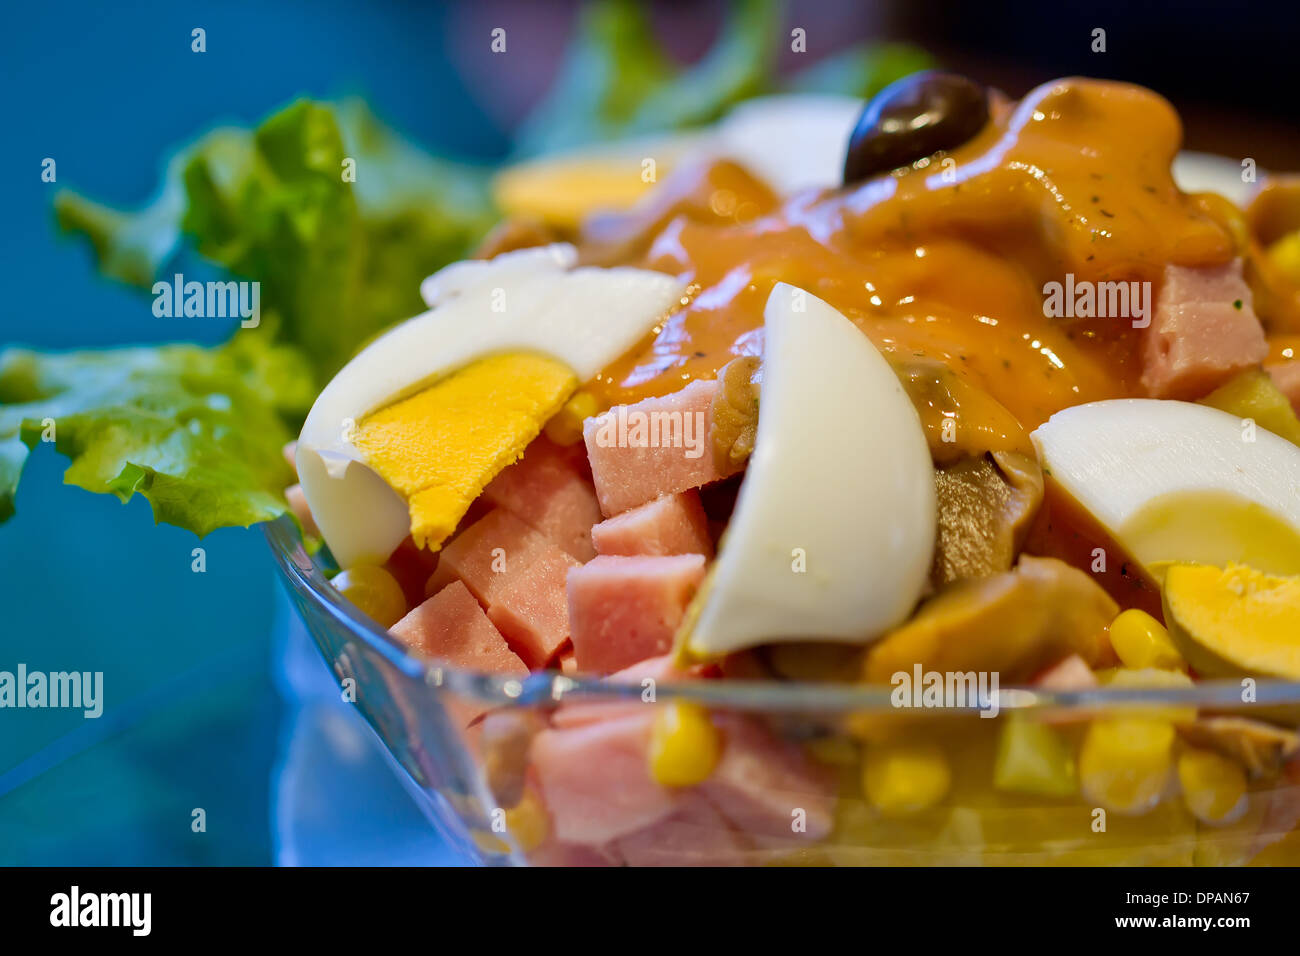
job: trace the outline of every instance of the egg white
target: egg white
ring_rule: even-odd
[[[1174,560],[1209,560],[1216,542],[1197,540],[1198,514],[1189,512],[1181,522],[1189,550],[1187,554],[1157,554],[1128,530],[1149,505],[1178,494],[1215,491],[1258,505],[1300,533],[1300,447],[1262,428],[1252,428],[1239,417],[1211,407],[1179,401],[1150,399],[1116,399],[1085,404],[1059,411],[1030,435],[1046,473],[1143,564]]]
[[[801,289],[780,282],[773,290],[765,308],[763,381],[755,446],[717,559],[685,641],[689,653],[705,658],[777,640],[866,643],[909,616],[928,579],[936,533],[936,500],[932,461],[919,416],[888,363],[867,337],[836,309]]]
[[[671,276],[635,268],[573,268],[577,252],[567,243],[502,255],[490,261],[455,263],[426,280],[421,290],[432,309],[391,329],[353,358],[319,394],[301,430],[296,455],[299,477],[308,506],[334,556],[343,567],[385,561],[410,530],[407,501],[363,461],[351,438],[363,417],[419,390],[477,359],[506,352],[533,352],[564,362],[584,382],[633,347],[686,294],[683,284]]]

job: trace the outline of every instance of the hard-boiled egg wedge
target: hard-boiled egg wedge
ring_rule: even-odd
[[[911,612],[927,581],[936,532],[936,505],[933,466],[919,418],[893,371],[868,338],[841,313],[803,290],[781,283],[774,288],[765,308],[763,381],[755,446],[720,553],[681,634],[688,656],[711,657],[776,640],[866,642],[899,623]]]
[[[1221,566],[1236,561],[1273,574],[1300,574],[1300,447],[1233,415],[1207,406],[1174,401],[1134,399],[1104,401],[1077,406],[1058,413],[1031,435],[1050,483],[1070,496],[1158,579],[1171,562],[1195,562]]]
[[[635,205],[686,156],[696,154],[706,138],[700,134],[680,134],[672,136],[633,140],[612,145],[593,146],[527,161],[508,167],[493,180],[493,198],[507,216],[535,218],[562,230],[575,230],[592,212],[625,210]]]
[[[845,155],[851,133],[863,109],[863,101],[858,98],[825,94],[786,94],[752,99],[738,106],[718,124],[708,148],[713,156],[732,159],[763,180],[779,195],[789,195],[808,189],[826,189],[841,186]]]
[[[590,147],[515,164],[497,176],[493,184],[494,198],[507,215],[539,219],[561,230],[576,230],[592,212],[630,210],[675,168],[726,159],[736,162],[768,184],[780,196],[811,188],[832,188],[840,185],[847,142],[864,104],[859,98],[822,94],[787,94],[747,100],[712,127],[696,132]]]
[[[488,262],[456,263],[426,281],[422,290],[433,308],[383,334],[343,368],[318,397],[302,429],[296,452],[301,485],[316,522],[340,566],[383,562],[409,533],[417,545],[435,548],[451,532],[487,482],[516,458],[576,388],[637,343],[684,296],[684,286],[671,276],[633,268],[572,268],[576,254],[571,246],[559,245],[507,254]]]

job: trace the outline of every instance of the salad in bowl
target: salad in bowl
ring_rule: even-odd
[[[0,520],[8,516],[27,454],[46,439],[72,459],[66,482],[151,503],[156,518],[197,532],[262,523],[289,597],[349,700],[370,723],[422,807],[459,849],[486,863],[554,865],[1296,864],[1300,848],[1300,178],[1181,151],[1180,117],[1157,92],[1115,81],[1063,77],[1014,99],[904,48],[881,48],[779,84],[760,69],[776,27],[748,4],[696,68],[667,71],[631,4],[594,4],[561,80],[521,130],[513,160],[494,172],[428,156],[357,104],[298,101],[253,129],[215,129],[172,159],[156,201],[130,213],[61,192],[55,206],[63,228],[89,237],[103,272],[152,291],[167,315],[203,314],[203,284],[166,274],[184,244],[253,285],[228,343],[50,355],[16,349],[0,352]]]
[[[291,454],[301,482],[289,495],[340,571],[329,586],[385,634],[386,736],[420,743],[419,712],[436,703],[439,744],[469,769],[450,815],[468,825],[479,852],[547,864],[730,864],[758,862],[1244,862],[1287,851],[1300,810],[1300,364],[1300,280],[1293,253],[1299,186],[1271,177],[1241,206],[1218,192],[1184,192],[1173,177],[1181,126],[1169,103],[1142,87],[1074,77],[1044,84],[1017,102],[961,76],[928,70],[896,81],[863,105],[791,98],[754,102],[704,135],[536,160],[498,179],[508,217],[473,258],[444,267],[420,285],[427,310],[372,340],[317,396]],[[652,188],[583,210],[583,182],[635,175],[659,154],[672,159]]]

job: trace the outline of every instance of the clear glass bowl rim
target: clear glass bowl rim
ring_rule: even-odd
[[[553,706],[562,700],[602,698],[641,698],[641,683],[615,683],[599,677],[567,676],[550,671],[534,673],[523,680],[443,665],[436,661],[412,656],[392,635],[359,612],[330,585],[323,571],[306,552],[297,524],[287,515],[263,526],[272,555],[288,586],[319,607],[320,611],[407,677],[492,706]],[[656,697],[690,699],[715,708],[774,713],[899,713],[899,708],[890,701],[893,688],[881,685],[848,685],[786,681],[697,680],[656,683]],[[1230,709],[1243,707],[1241,680],[1226,679],[1199,682],[1189,687],[1153,688],[1101,688],[1079,691],[1051,691],[1039,688],[1000,687],[997,710],[1040,712],[1100,712],[1175,705]],[[1256,677],[1256,695],[1250,706],[1300,705],[1300,682]],[[933,708],[926,715],[968,715],[981,709],[974,705],[966,708]]]

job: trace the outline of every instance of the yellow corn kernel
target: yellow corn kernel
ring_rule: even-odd
[[[507,831],[514,839],[520,850],[526,853],[534,850],[545,841],[550,831],[549,818],[545,807],[532,789],[528,789],[517,805],[505,811],[505,820]]]
[[[863,791],[870,803],[885,815],[905,815],[922,811],[937,805],[947,793],[951,784],[951,773],[948,762],[941,749],[933,744],[886,744],[868,748],[862,767]]]
[[[1177,770],[1186,806],[1197,819],[1208,824],[1230,823],[1242,814],[1246,808],[1246,794],[1247,782],[1244,768],[1230,759],[1210,750],[1188,749],[1179,756]]]
[[[1166,628],[1150,614],[1138,609],[1127,609],[1118,614],[1109,626],[1111,644],[1124,665],[1132,668],[1186,669],[1186,664],[1173,643]]]
[[[1078,772],[1082,792],[1089,799],[1108,809],[1122,813],[1141,813],[1158,803],[1168,783],[1173,765],[1172,749],[1175,737],[1175,727],[1167,721],[1135,718],[1097,720],[1088,729],[1079,755]]]
[[[574,445],[583,438],[583,424],[585,419],[597,415],[602,409],[599,401],[594,394],[584,391],[579,391],[571,397],[553,417],[544,426],[545,435],[556,444],[564,446]]]
[[[1268,247],[1267,254],[1270,261],[1277,269],[1285,274],[1294,281],[1300,281],[1300,229],[1279,239]]]
[[[331,583],[343,596],[367,616],[384,628],[389,628],[407,613],[407,605],[401,587],[393,575],[383,568],[375,565],[357,565],[342,572],[334,577]]]
[[[1151,689],[1155,690],[1189,688],[1195,684],[1186,671],[1152,668],[1138,669],[1123,667],[1098,672],[1098,680],[1102,687],[1130,689]],[[1111,713],[1115,718],[1120,716],[1178,724],[1193,722],[1197,716],[1197,707],[1175,705],[1156,707],[1140,705]]]
[[[677,787],[693,786],[707,780],[715,768],[721,756],[722,740],[705,707],[691,701],[670,701],[657,712],[653,726],[649,751],[650,772],[653,779],[664,786]]]

